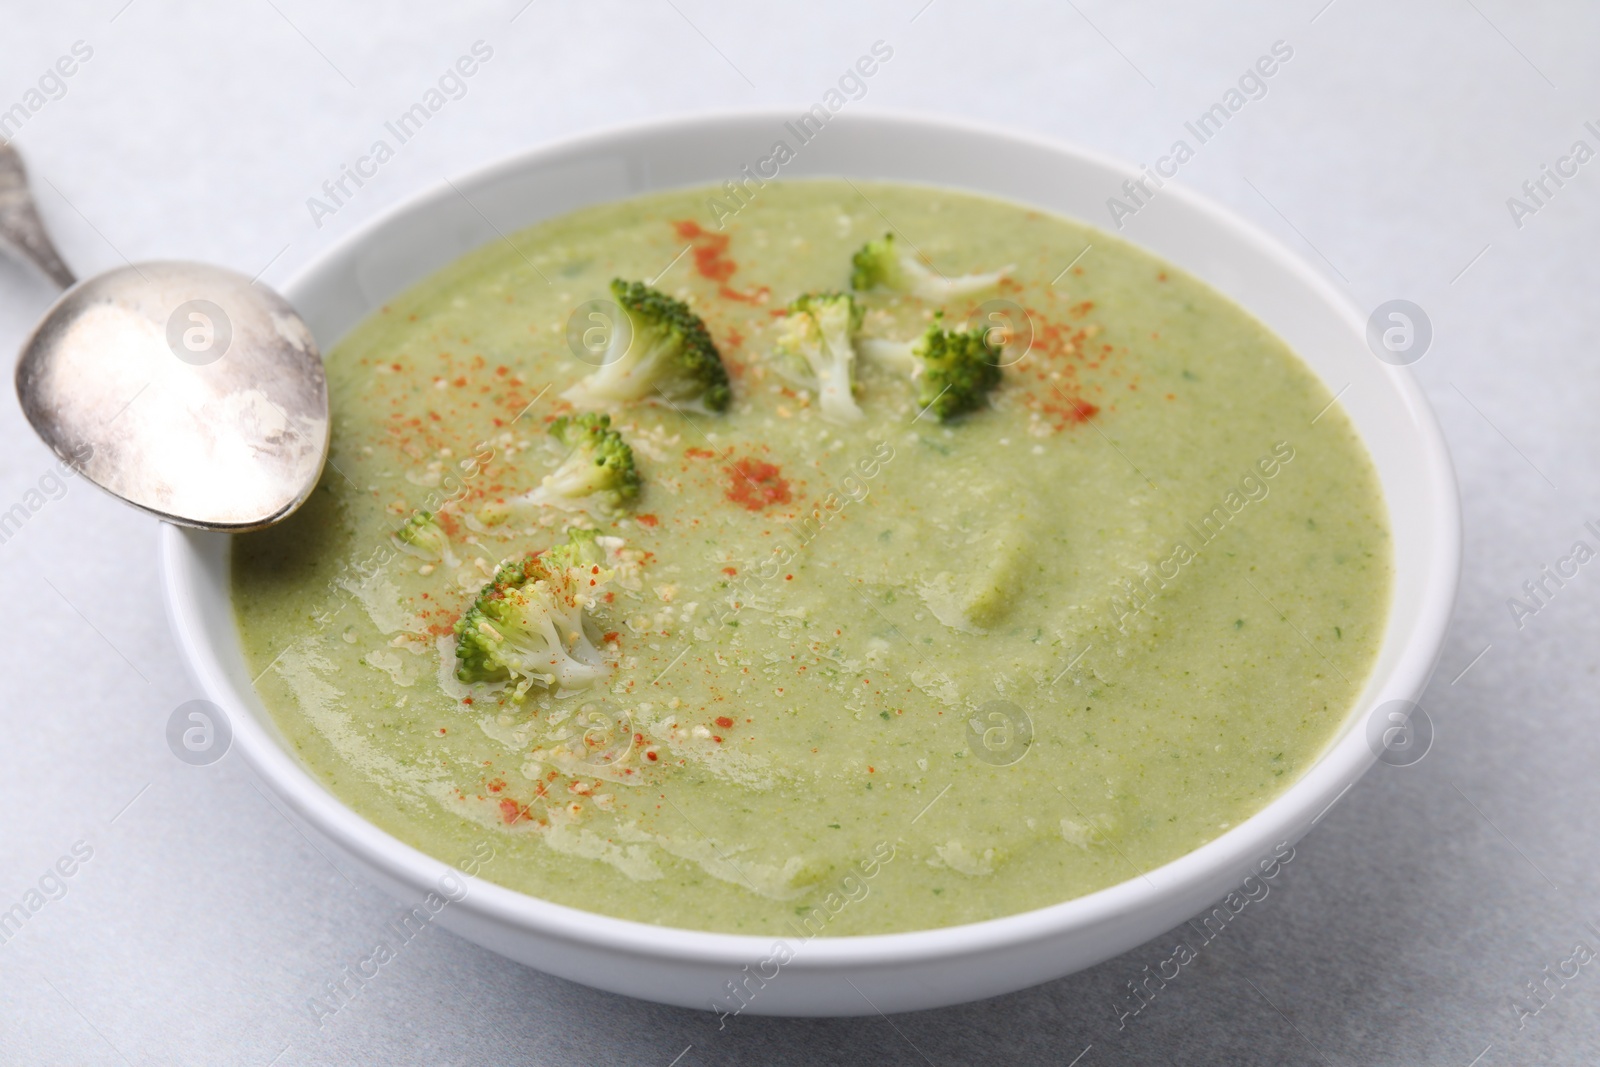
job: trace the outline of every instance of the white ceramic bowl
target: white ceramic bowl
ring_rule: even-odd
[[[774,941],[785,940],[793,955],[750,1001],[748,1012],[792,1015],[853,1015],[935,1007],[1000,994],[1073,972],[1136,946],[1214,903],[1280,843],[1296,841],[1375,761],[1365,726],[1371,709],[1393,698],[1416,699],[1432,671],[1451,614],[1459,565],[1459,506],[1448,454],[1432,413],[1408,372],[1378,361],[1366,347],[1364,315],[1313,269],[1252,227],[1178,186],[1168,185],[1126,231],[1139,243],[1229,295],[1282,336],[1341,399],[1376,462],[1392,524],[1396,584],[1387,630],[1374,670],[1338,737],[1305,775],[1254,817],[1172,863],[1099,892],[1038,910],[965,926],[891,935],[813,939],[737,936],[651,926],[575,910],[469,877],[463,898],[442,909],[438,921],[471,941],[536,968],[593,986],[651,1000],[703,1008],[726,996],[725,983],[774,956]],[[587,136],[525,153],[412,200],[342,241],[284,290],[326,350],[388,298],[460,256],[513,230],[584,205],[682,185],[721,183],[770,154],[791,116],[771,112],[664,121]],[[165,584],[174,631],[203,692],[230,715],[237,749],[288,806],[401,900],[420,900],[449,868],[377,829],[331,794],[292,756],[254,690],[239,647],[227,584],[229,537],[167,526],[162,541]],[[845,112],[783,168],[781,177],[842,176],[961,187],[1104,225],[1107,201],[1136,170],[1062,144],[940,120]]]

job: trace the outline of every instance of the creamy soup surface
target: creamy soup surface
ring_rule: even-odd
[[[1391,546],[1374,468],[1342,409],[1283,342],[1224,296],[1137,248],[1072,221],[968,193],[898,183],[772,183],[716,230],[702,189],[659,194],[583,209],[478,249],[376,311],[326,356],[334,422],[331,463],[309,505],[281,526],[234,540],[232,581],[242,642],[262,699],[300,758],[344,802],[398,839],[505,886],[563,904],[645,922],[723,932],[834,936],[924,929],[1002,916],[1094,892],[1183,855],[1255,813],[1317,760],[1354,701],[1381,642],[1390,598]],[[540,506],[488,523],[494,505],[536,487],[564,458],[545,430],[572,407],[560,394],[593,370],[569,345],[569,319],[616,278],[649,281],[702,316],[732,381],[724,415],[638,402],[606,409],[635,456],[641,492],[621,513]],[[914,339],[942,308],[944,323],[1010,322],[1001,381],[982,410],[944,422],[917,407],[917,383],[898,368],[862,358],[856,372],[861,421],[838,425],[771,358],[784,307],[801,293],[848,288],[852,252],[890,227],[942,275],[1008,270],[994,289],[937,303],[880,292],[861,293],[863,337]],[[458,681],[453,626],[500,564],[564,541],[570,527],[596,528],[620,565],[589,621],[609,673],[598,686],[551,690]],[[392,534],[419,509],[435,512],[453,559],[432,561],[403,550]],[[572,336],[604,325],[579,314]]]

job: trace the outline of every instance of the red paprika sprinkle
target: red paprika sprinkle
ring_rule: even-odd
[[[730,240],[727,234],[707,235],[692,249],[696,270],[701,276],[713,281],[726,282],[738,268],[736,262],[726,257],[725,253]]]
[[[768,505],[786,503],[791,500],[789,483],[783,478],[779,467],[761,460],[746,457],[739,460],[725,468],[730,481],[725,496],[731,501],[751,511],[759,511]]]
[[[751,304],[759,304],[770,296],[770,287],[762,286],[749,292],[741,292],[726,285],[720,285],[718,294],[723,298]]]
[[[504,798],[499,803],[499,808],[504,822],[509,825],[514,825],[521,821],[531,819],[531,813],[528,807],[510,798]]]

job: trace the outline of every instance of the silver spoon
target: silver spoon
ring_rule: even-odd
[[[326,383],[319,349],[303,320],[280,295],[240,274],[195,262],[134,263],[77,283],[47,235],[27,186],[22,160],[11,146],[0,142],[0,239],[66,290],[22,346],[14,380],[23,411],[37,433],[63,461],[105,490],[172,523],[207,529],[241,531],[269,526],[288,516],[305,501],[320,477],[329,449],[329,416]]]

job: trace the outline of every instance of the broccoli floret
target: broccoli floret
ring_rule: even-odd
[[[606,561],[606,552],[599,542],[599,534],[596,530],[574,529],[568,532],[567,541],[554,546],[540,557],[545,560],[546,566],[558,569],[578,569],[590,572],[580,577],[580,584],[595,585],[590,579],[601,572],[595,569],[606,570],[602,566]],[[605,580],[609,580],[611,574],[607,571]]]
[[[570,450],[556,470],[543,478],[540,485],[521,499],[529,503],[568,506],[591,499],[606,511],[619,511],[638,497],[640,483],[631,448],[617,431],[610,428],[610,416],[598,413],[584,413],[573,416],[563,415],[554,420],[549,429],[550,437]]]
[[[530,508],[544,506],[591,509],[606,513],[621,511],[638,497],[640,483],[631,448],[616,430],[610,429],[610,416],[599,413],[586,413],[556,418],[548,430],[553,441],[569,450],[557,469],[542,479],[540,485],[524,494],[483,505],[477,517],[488,525],[496,525]]]
[[[937,314],[934,321],[917,344],[916,353],[922,364],[918,405],[925,410],[931,410],[941,422],[982,407],[988,393],[1000,383],[1002,375],[1000,364],[1001,346],[991,343],[989,333],[981,326],[962,331],[944,330]]]
[[[939,420],[945,421],[982,406],[988,393],[1001,382],[1002,346],[993,343],[990,332],[979,326],[964,331],[944,329],[941,313],[936,312],[933,321],[921,337],[905,342],[877,338],[858,340],[858,346],[867,357],[889,368],[910,374],[919,384],[918,406],[933,412]]]
[[[426,510],[418,510],[393,535],[395,544],[403,551],[432,563],[437,562],[453,567],[459,562],[453,554],[450,539],[438,522],[434,513]]]
[[[642,283],[614,279],[610,289],[628,317],[631,337],[615,330],[603,364],[596,371],[566,391],[564,396],[575,403],[589,405],[636,401],[658,396],[673,404],[717,412],[725,411],[731,398],[728,376],[718,351],[701,319],[686,305]]]
[[[899,249],[892,233],[886,233],[883,238],[868,242],[852,256],[851,288],[857,292],[881,288],[913,295],[931,302],[940,302],[993,287],[1013,268],[1008,266],[996,272],[946,277],[925,267],[913,254]]]
[[[862,310],[850,294],[819,293],[802,295],[789,305],[787,314],[780,325],[775,348],[780,367],[785,373],[818,393],[822,415],[835,422],[850,422],[862,419],[863,413],[853,398],[855,360],[854,337],[861,325]]]
[[[579,688],[603,681],[610,669],[587,633],[585,612],[594,606],[615,572],[604,566],[605,554],[592,531],[572,531],[567,542],[527,558],[503,563],[466,613],[455,623],[457,678],[465,683],[514,681],[511,699],[519,702],[533,685],[549,688]]]

